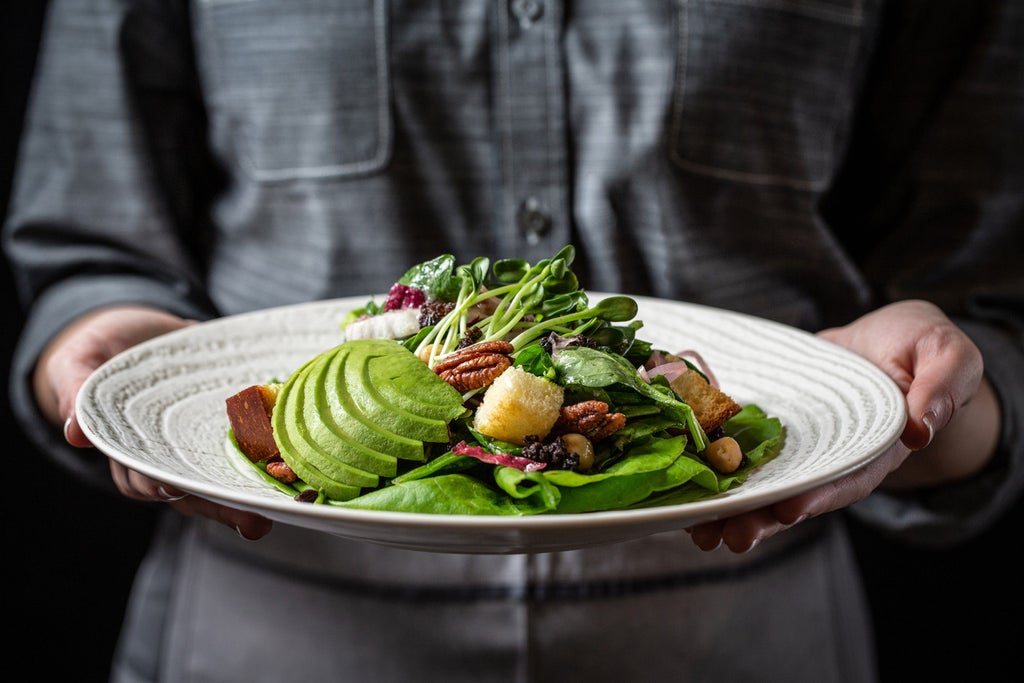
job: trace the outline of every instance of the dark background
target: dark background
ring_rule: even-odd
[[[0,259],[0,281],[3,325],[0,352],[0,432],[7,485],[2,496],[3,513],[2,566],[4,570],[3,606],[4,634],[3,648],[5,664],[11,670],[20,661],[23,680],[67,680],[85,683],[105,681],[132,577],[145,549],[156,508],[87,488],[38,454],[18,429],[11,413],[7,389],[10,355],[22,321],[6,259]],[[45,2],[38,0],[15,0],[0,3],[0,180],[0,217],[6,215],[13,161]]]
[[[8,472],[3,503],[3,541],[6,575],[4,620],[15,640],[4,642],[7,661],[21,660],[46,681],[65,673],[82,682],[105,680],[132,577],[145,549],[156,509],[85,487],[36,452],[12,419],[7,392],[0,393],[4,461]],[[1020,556],[1024,505],[1020,505],[988,533],[951,551],[908,550],[856,525],[853,530],[879,633],[880,663],[884,681],[925,680],[1017,681],[1017,633],[1024,561]],[[45,1],[0,3],[0,216],[5,215],[14,159]],[[7,262],[0,263],[0,283],[4,297],[0,376],[5,390],[10,354],[22,323]]]

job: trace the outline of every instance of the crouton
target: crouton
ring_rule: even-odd
[[[564,397],[564,390],[560,385],[532,374],[516,366],[511,366],[498,376],[486,391],[474,417],[474,428],[480,432],[495,439],[523,445],[527,435],[535,435],[542,439],[547,435],[558,418]]]
[[[697,421],[705,432],[709,433],[723,424],[741,410],[741,406],[730,397],[706,381],[700,373],[691,368],[670,382],[670,386],[694,411]]]

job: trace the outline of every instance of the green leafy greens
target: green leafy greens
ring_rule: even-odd
[[[571,268],[576,252],[569,244],[552,257],[532,265],[521,259],[490,260],[482,256],[460,266],[452,255],[443,255],[410,268],[396,283],[422,292],[428,302],[445,302],[445,314],[410,337],[396,341],[431,366],[466,342],[510,341],[514,363],[528,372],[562,385],[567,401],[599,400],[627,417],[626,427],[594,444],[594,463],[586,473],[562,469],[523,469],[456,452],[455,443],[498,457],[520,457],[523,447],[487,437],[472,428],[472,411],[449,422],[449,443],[424,443],[425,458],[417,462],[401,461],[396,474],[350,500],[333,500],[319,491],[315,501],[347,508],[451,514],[496,515],[530,515],[546,513],[575,513],[681,503],[715,495],[742,483],[751,469],[772,458],[780,449],[784,431],[780,421],[749,404],[720,428],[739,442],[745,457],[741,468],[725,476],[713,470],[700,455],[710,441],[690,408],[661,375],[647,381],[636,371],[653,352],[652,344],[636,337],[643,324],[635,319],[638,304],[628,296],[609,296],[592,304]],[[265,463],[252,463],[266,480],[284,492],[312,496],[307,483],[285,484],[268,475]],[[372,302],[347,316],[345,325],[361,316],[382,314],[386,308]],[[462,395],[469,406],[474,390]]]

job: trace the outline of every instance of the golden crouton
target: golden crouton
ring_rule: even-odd
[[[505,370],[486,391],[481,404],[475,413],[474,428],[480,432],[495,439],[523,445],[525,435],[537,435],[540,439],[546,436],[559,416],[564,396],[564,390],[560,385],[532,374],[516,366],[512,366]]]
[[[719,427],[741,410],[741,406],[730,397],[707,382],[701,374],[693,369],[689,369],[684,373],[671,381],[670,386],[693,410],[698,422],[704,431],[708,433]]]

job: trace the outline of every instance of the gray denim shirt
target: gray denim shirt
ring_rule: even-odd
[[[577,246],[580,277],[589,289],[654,295],[751,313],[810,330],[841,324],[892,300],[923,297],[943,307],[979,345],[1004,410],[999,453],[991,467],[968,483],[911,497],[874,495],[855,509],[868,520],[927,543],[947,543],[974,534],[1012,504],[1024,483],[1024,192],[1022,7],[1012,2],[961,3],[937,13],[926,3],[871,0],[526,0],[463,2],[272,0],[115,1],[52,1],[4,239],[29,316],[13,367],[13,405],[36,440],[68,466],[87,471],[98,463],[66,448],[35,412],[27,379],[40,349],[67,322],[96,306],[127,301],[153,304],[189,317],[203,318],[334,296],[383,292],[411,264],[447,251],[466,261],[478,255],[546,258],[567,242]]]

